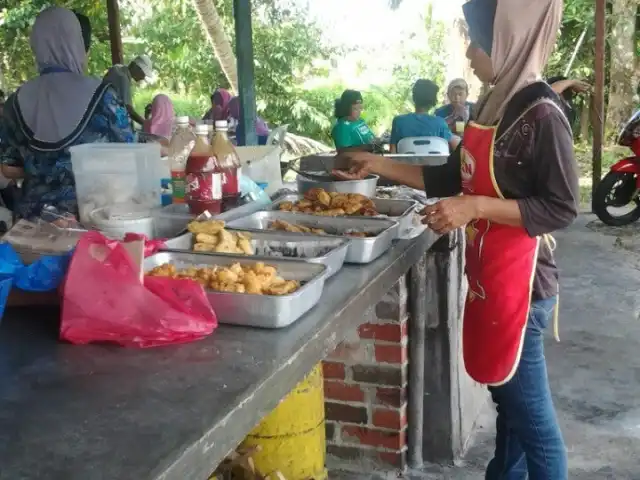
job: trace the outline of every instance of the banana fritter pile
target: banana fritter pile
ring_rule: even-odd
[[[279,210],[292,212],[326,216],[376,216],[380,214],[375,208],[374,201],[363,195],[359,194],[328,192],[321,188],[313,188],[304,195],[304,198],[296,202],[282,202],[279,206]]]
[[[262,295],[272,295],[277,296],[286,295],[294,292],[300,288],[300,283],[293,280],[286,280],[278,276],[276,268],[260,262],[250,265],[243,265],[236,263],[229,266],[216,266],[198,267],[194,266],[179,270],[173,264],[167,263],[154,268],[147,275],[153,276],[190,279],[198,282],[206,288],[220,292],[243,293]]]
[[[193,250],[197,252],[228,253],[251,255],[255,254],[254,248],[251,244],[251,238],[247,233],[241,232],[230,232],[225,229],[225,222],[217,220],[209,220],[205,221],[193,221],[188,224],[187,228],[194,236],[194,241]]]

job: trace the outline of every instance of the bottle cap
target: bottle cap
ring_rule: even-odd
[[[215,121],[215,130],[218,131],[227,131],[228,129],[228,122],[225,120],[219,120]]]
[[[209,133],[209,129],[207,125],[205,124],[197,124],[195,128],[195,134],[198,135],[202,135],[207,136]]]
[[[176,118],[176,123],[179,125],[188,125],[190,120],[188,116],[179,116],[177,117]]]

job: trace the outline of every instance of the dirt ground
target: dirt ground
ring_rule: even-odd
[[[569,452],[570,477],[582,480],[640,480],[640,222],[624,229],[614,229],[603,226],[591,215],[583,215],[569,230],[557,234],[557,260],[561,270],[561,309],[560,324],[561,342],[557,343],[549,336],[546,347],[551,386]],[[463,461],[456,466],[427,465],[423,470],[407,472],[406,477],[412,479],[438,479],[467,480],[484,478],[484,467],[491,456],[493,447],[493,412],[489,407],[482,420],[474,442]],[[396,473],[387,475],[339,475],[346,480],[397,478]]]

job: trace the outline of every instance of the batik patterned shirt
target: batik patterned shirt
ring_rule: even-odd
[[[31,148],[30,141],[20,127],[13,109],[5,108],[2,136],[5,147],[0,153],[0,160],[4,165],[24,168],[24,178],[21,197],[14,212],[17,218],[33,219],[39,217],[44,206],[53,206],[61,213],[68,213],[78,216],[78,210],[74,178],[72,170],[69,147],[82,144],[103,142],[108,143],[133,143],[136,139],[131,127],[131,123],[127,110],[112,87],[108,87],[97,101],[96,107],[86,127],[73,143],[58,151],[39,151]],[[12,104],[15,98],[6,103]]]

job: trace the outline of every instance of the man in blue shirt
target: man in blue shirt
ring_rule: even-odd
[[[427,113],[435,106],[439,88],[434,82],[424,79],[418,79],[413,87],[412,95],[415,108],[415,113],[411,113],[395,117],[392,124],[391,138],[390,143],[391,152],[396,154],[398,142],[404,138],[415,137],[439,137],[445,139],[449,144],[451,149],[454,150],[460,141],[458,137],[453,136],[445,120],[436,116],[431,115]]]

